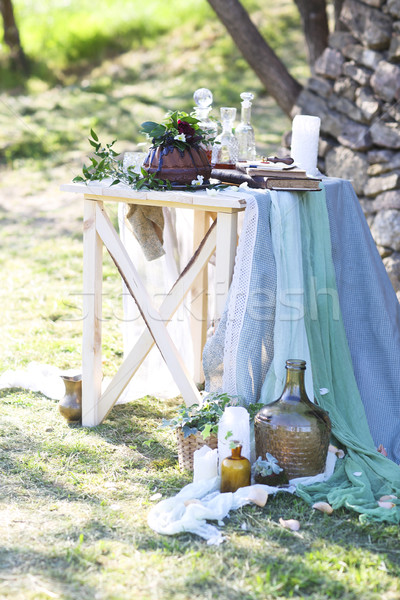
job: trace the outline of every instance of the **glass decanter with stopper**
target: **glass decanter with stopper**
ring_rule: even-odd
[[[304,379],[306,364],[304,360],[291,359],[286,361],[286,382],[281,397],[277,400],[264,406],[257,414],[254,420],[256,456],[264,460],[267,453],[274,457],[289,479],[315,475],[324,472],[330,437],[331,424],[328,414],[319,406],[311,402],[306,393]]]
[[[256,150],[254,130],[251,124],[251,108],[254,95],[248,92],[244,92],[239,95],[242,99],[241,108],[241,120],[234,133],[238,143],[238,161],[248,161],[255,160],[256,156]]]
[[[238,144],[233,131],[233,126],[236,116],[236,108],[232,107],[220,107],[220,113],[221,117],[222,131],[216,138],[213,146],[211,163],[214,168],[234,168],[238,159]]]
[[[242,447],[241,443],[237,440],[232,443],[231,456],[227,456],[222,462],[221,467],[221,482],[220,489],[221,493],[230,492],[234,492],[241,487],[245,487],[250,485],[251,477],[251,468],[250,461],[241,455]]]
[[[200,88],[195,91],[193,96],[196,104],[194,108],[196,118],[200,120],[199,125],[206,133],[206,142],[203,146],[206,152],[208,160],[211,164],[212,152],[212,144],[218,133],[218,124],[210,118],[209,114],[212,109],[213,96],[211,91],[206,88]]]

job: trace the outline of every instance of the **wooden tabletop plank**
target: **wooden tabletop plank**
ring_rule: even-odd
[[[240,192],[221,191],[214,194],[208,194],[205,190],[201,190],[194,192],[178,191],[174,190],[170,191],[137,191],[123,184],[119,184],[111,187],[103,182],[93,183],[87,185],[84,183],[74,183],[64,184],[59,187],[63,191],[84,194],[87,199],[121,202],[158,206],[173,206],[193,208],[198,208],[207,207],[207,210],[211,210],[225,212],[230,212],[234,209],[239,210],[244,210],[246,203],[246,196]]]

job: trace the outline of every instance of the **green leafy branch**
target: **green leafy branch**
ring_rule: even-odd
[[[94,148],[93,155],[89,157],[90,162],[89,166],[84,165],[82,169],[82,174],[74,178],[73,182],[78,183],[82,182],[89,183],[95,181],[101,181],[105,179],[112,179],[110,187],[119,183],[123,183],[137,190],[159,190],[172,189],[171,183],[157,178],[155,174],[150,174],[142,167],[140,173],[136,173],[133,167],[128,167],[126,171],[123,168],[123,161],[119,159],[119,155],[114,149],[115,140],[110,143],[103,146],[98,137],[95,131],[91,128],[89,141],[90,145]]]

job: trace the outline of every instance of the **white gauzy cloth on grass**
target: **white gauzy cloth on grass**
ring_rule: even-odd
[[[217,521],[220,526],[224,526],[223,519],[228,517],[230,511],[235,510],[253,501],[255,490],[259,489],[264,491],[269,495],[284,491],[294,493],[298,484],[308,485],[327,480],[333,473],[336,461],[336,455],[332,452],[328,452],[325,472],[316,476],[291,480],[288,487],[282,488],[258,484],[242,488],[233,493],[220,493],[220,477],[189,484],[182,489],[177,495],[163,500],[151,509],[148,515],[148,526],[159,534],[170,535],[186,532],[195,534],[206,540],[209,545],[218,545],[226,539],[218,527],[206,521]]]
[[[64,371],[54,366],[31,361],[26,368],[13,370],[9,369],[0,375],[0,389],[20,388],[29,390],[35,392],[39,392],[51,399],[61,400],[65,394],[65,387],[60,375],[76,375],[78,371]]]

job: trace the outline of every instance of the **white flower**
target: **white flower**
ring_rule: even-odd
[[[186,141],[186,137],[184,133],[180,133],[182,134],[178,134],[174,136],[175,141],[176,140],[185,142]]]
[[[214,188],[206,188],[206,193],[209,195],[213,196],[218,195],[219,191]]]
[[[191,181],[191,185],[194,186],[199,186],[203,185],[204,177],[205,176],[199,175],[198,175],[196,179]]]
[[[241,188],[242,189],[247,189],[248,187],[248,182],[244,182],[239,185],[239,188],[235,188],[237,189]]]

